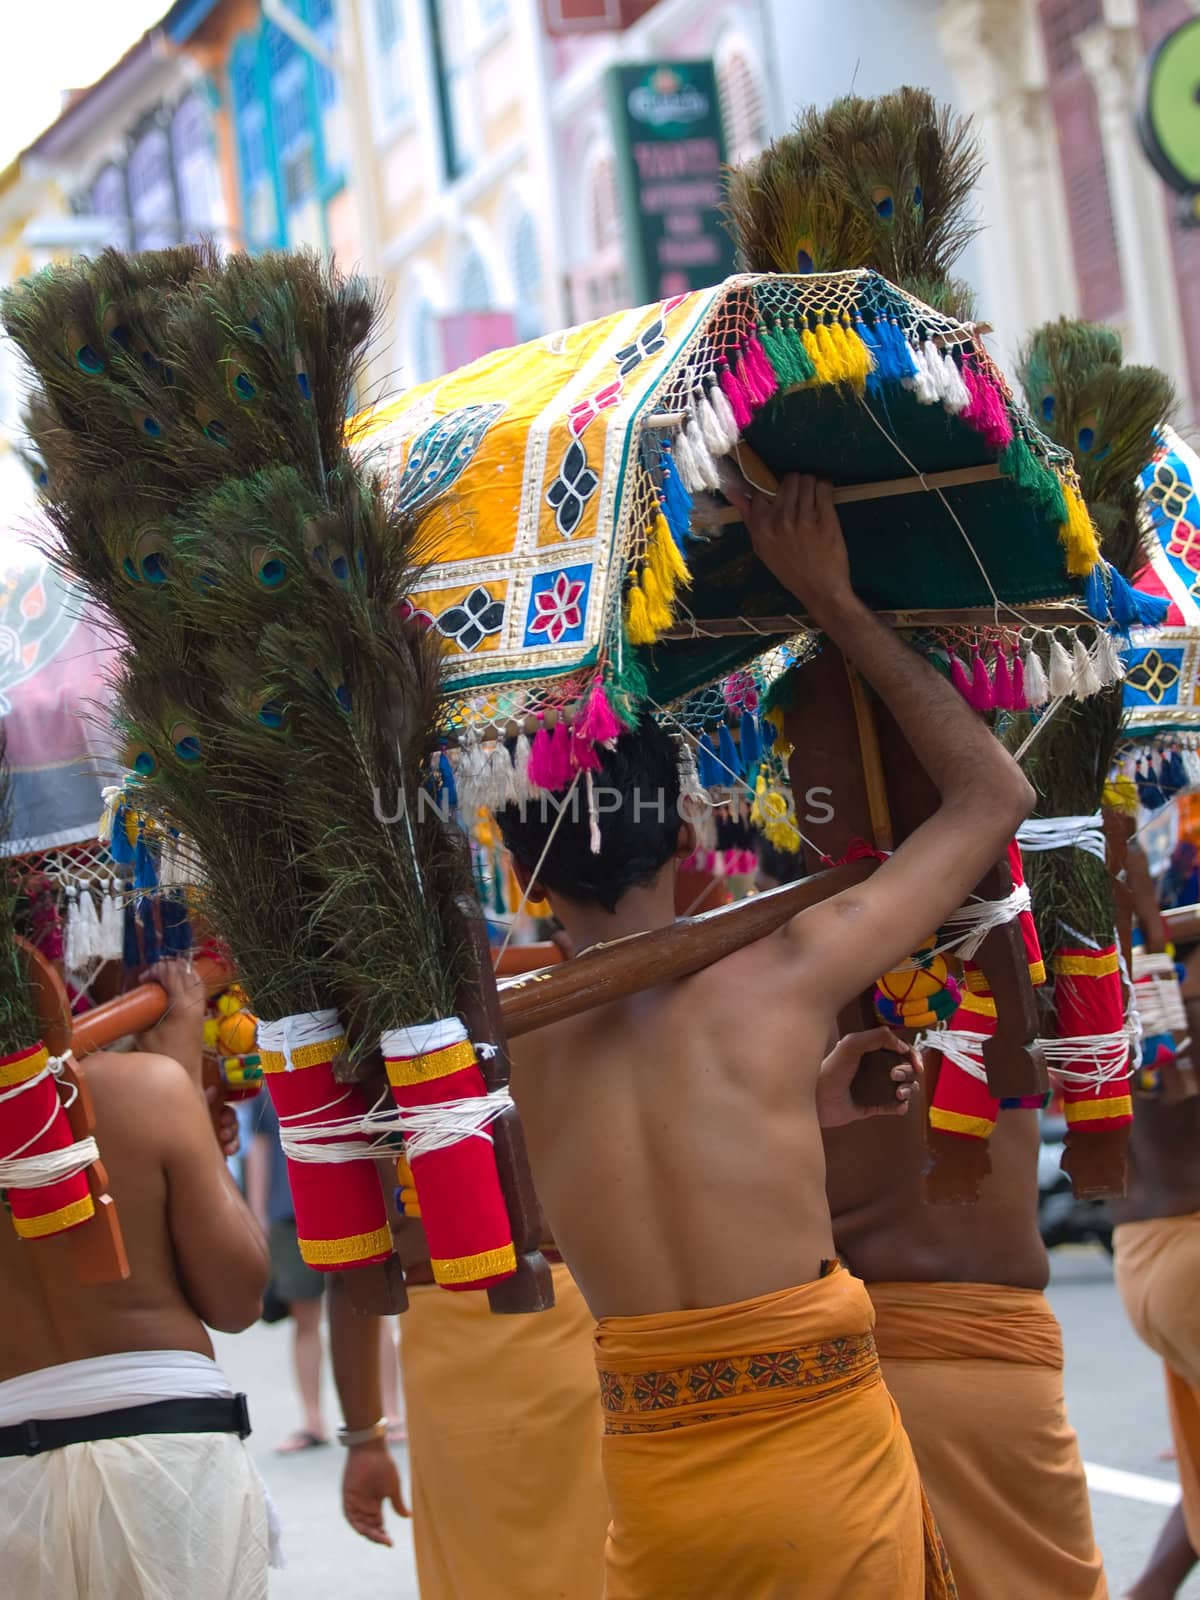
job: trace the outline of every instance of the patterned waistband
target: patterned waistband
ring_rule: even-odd
[[[599,1382],[606,1433],[639,1433],[692,1425],[739,1411],[738,1402],[771,1400],[807,1403],[848,1391],[878,1377],[880,1369],[873,1335],[870,1331],[808,1345],[714,1358],[675,1367],[617,1371],[600,1367]]]

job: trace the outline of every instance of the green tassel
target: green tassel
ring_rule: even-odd
[[[606,694],[613,711],[627,728],[635,728],[648,695],[648,681],[644,667],[635,648],[626,641],[621,657],[621,667],[604,684]]]
[[[801,381],[796,376],[788,342],[781,325],[774,325],[770,327],[763,326],[760,330],[760,339],[782,391]]]
[[[798,383],[808,383],[816,377],[816,369],[797,329],[794,320],[789,318],[784,333],[784,339],[791,353],[795,376],[794,381]]]
[[[503,860],[498,850],[493,852],[492,859],[493,893],[493,910],[500,915],[506,914],[507,909],[504,891],[504,873]]]
[[[1004,473],[1039,505],[1048,521],[1060,524],[1067,520],[1067,507],[1062,484],[1056,474],[1039,460],[1019,430],[1001,458],[1001,466]]]

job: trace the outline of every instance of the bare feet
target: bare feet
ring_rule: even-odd
[[[328,1438],[307,1429],[300,1429],[288,1436],[275,1447],[275,1453],[282,1455],[290,1455],[325,1446],[329,1443]]]

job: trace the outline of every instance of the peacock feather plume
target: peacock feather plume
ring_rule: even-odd
[[[1104,538],[1104,555],[1131,581],[1145,560],[1140,531],[1138,476],[1155,451],[1157,436],[1175,408],[1175,394],[1169,378],[1157,369],[1123,364],[1121,337],[1110,327],[1062,318],[1037,330],[1020,358],[1020,377],[1029,405],[1046,433],[1073,453],[1083,495]]]
[[[418,581],[423,560],[413,519],[395,494],[351,459],[346,430],[379,312],[374,292],[302,253],[219,259],[202,247],[130,257],[115,252],[51,269],[6,292],[0,316],[33,373],[29,431],[45,471],[44,498],[63,566],[94,597],[121,639],[120,703],[139,810],[186,837],[201,868],[204,906],[227,942],[260,1016],[337,1007],[354,1026],[356,1054],[372,1049],[382,1030],[450,1015],[469,960],[457,899],[470,885],[458,837],[422,788],[438,732],[441,652],[436,637],[401,619],[401,603]]]
[[[981,169],[979,146],[968,122],[940,105],[924,90],[905,88],[877,98],[844,97],[821,112],[812,107],[801,115],[793,129],[752,162],[730,172],[726,208],[728,220],[747,267],[753,271],[790,273],[871,268],[908,289],[919,281],[942,284],[978,227],[967,208]]]

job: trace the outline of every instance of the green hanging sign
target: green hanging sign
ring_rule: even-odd
[[[735,271],[735,251],[720,214],[726,148],[715,72],[711,60],[704,60],[616,66],[609,71],[609,94],[618,160],[634,303],[661,300],[717,284]]]
[[[1190,196],[1200,191],[1200,17],[1194,17],[1166,36],[1153,51],[1144,66],[1138,102],[1137,127],[1145,154],[1165,182],[1177,192]]]

